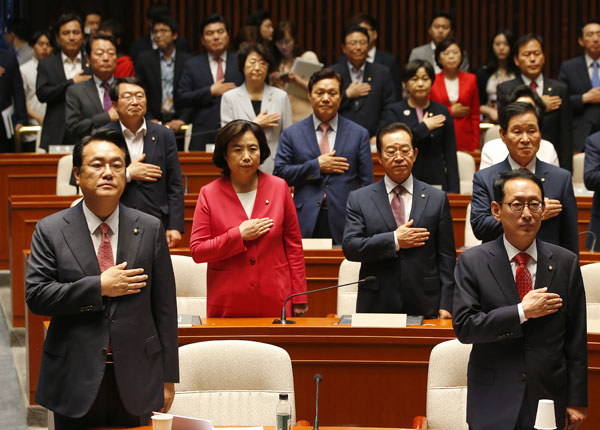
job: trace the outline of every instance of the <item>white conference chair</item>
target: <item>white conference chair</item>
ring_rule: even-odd
[[[185,314],[198,315],[202,318],[206,318],[207,308],[207,285],[206,281],[207,271],[207,263],[195,263],[192,257],[177,255],[171,255],[176,284],[177,306],[178,314]]]
[[[462,151],[457,151],[457,158],[459,174],[460,192],[462,194],[472,194],[473,185],[472,184],[475,171],[475,161],[472,155]]]
[[[189,122],[185,131],[184,140],[184,152],[189,152],[189,148],[191,140],[192,134],[193,124]]]
[[[573,155],[573,168],[572,181],[574,192],[576,196],[589,196],[593,195],[593,191],[588,190],[585,185],[584,180],[584,165],[585,153],[581,152]]]
[[[356,284],[343,287],[337,288],[337,316],[356,314],[356,307],[358,286]],[[340,265],[338,279],[338,285],[346,283],[354,282],[359,280],[359,275],[361,264],[360,262],[354,262],[344,259]]]
[[[63,156],[59,160],[57,169],[56,188],[56,195],[77,195],[77,191],[76,187],[70,184],[71,175],[73,170],[72,155],[71,154]]]
[[[269,344],[240,340],[218,340],[189,344],[179,348],[180,383],[175,384],[175,397],[170,413],[211,420],[215,426],[276,426],[276,410],[279,393],[287,393],[292,410],[291,424],[295,425],[296,420],[293,373],[290,356],[283,348]]]
[[[586,297],[586,303],[600,303],[600,284],[598,280],[600,279],[600,263],[594,263],[581,266],[581,270],[583,281]]]
[[[479,245],[483,242],[479,240],[474,235],[470,221],[471,207],[471,203],[468,203],[466,210],[466,215],[464,233],[464,247],[468,248]]]
[[[500,138],[500,131],[499,133],[500,128],[499,125],[494,125],[494,126],[486,130],[484,136],[483,142],[484,144],[491,140]]]

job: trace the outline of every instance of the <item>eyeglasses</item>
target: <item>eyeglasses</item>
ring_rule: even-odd
[[[123,93],[119,95],[119,98],[127,102],[133,101],[134,97],[137,101],[141,101],[145,100],[145,94],[141,92],[139,92],[134,94],[132,93]]]
[[[169,28],[165,29],[157,29],[153,30],[153,34],[157,35],[160,34],[165,34],[170,33],[173,31]]]
[[[383,152],[386,157],[391,159],[396,157],[398,156],[407,157],[412,155],[413,151],[412,149],[404,148],[400,149],[394,150],[387,150]]]
[[[522,213],[526,205],[531,213],[538,213],[543,210],[544,204],[543,202],[535,200],[530,201],[525,203],[517,200],[510,202],[501,202],[502,204],[506,204],[513,213]]]
[[[346,44],[352,47],[359,46],[365,46],[369,43],[368,42],[367,40],[350,40],[352,41],[348,41]]]

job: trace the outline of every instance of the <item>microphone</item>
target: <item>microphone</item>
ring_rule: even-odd
[[[318,289],[294,294],[291,295],[286,298],[282,306],[281,319],[275,319],[272,324],[280,324],[284,325],[289,324],[294,324],[297,322],[290,320],[286,320],[286,305],[288,301],[292,298],[297,296],[309,294],[338,288],[355,284],[363,285],[371,283],[376,281],[376,276],[368,276],[363,279],[356,281],[347,283]]]
[[[316,383],[316,411],[313,430],[319,430],[319,418],[318,420],[319,412],[319,383],[321,382],[322,378],[321,374],[315,374],[314,376],[314,380]]]

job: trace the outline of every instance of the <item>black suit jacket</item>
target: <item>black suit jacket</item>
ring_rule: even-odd
[[[390,71],[394,84],[395,90],[396,100],[401,100],[403,92],[402,81],[402,73],[398,63],[397,57],[390,53],[376,49],[375,54],[374,63],[382,65],[387,67]],[[346,63],[348,58],[344,55],[340,55],[337,60],[338,63]]]
[[[456,254],[450,208],[446,193],[414,179],[412,207],[409,219],[414,219],[413,227],[425,227],[431,235],[423,247],[395,250],[394,231],[397,227],[383,179],[376,183],[351,192],[347,203],[343,247],[344,254],[348,260],[361,262],[360,277],[376,276],[376,282],[358,288],[357,312],[384,313],[404,313],[422,315],[428,318],[437,318],[439,308],[452,312],[452,302],[454,286],[453,272],[456,259]]]
[[[432,131],[428,129],[424,122],[419,122],[416,109],[409,106],[408,102],[403,100],[392,104],[384,113],[384,125],[396,122],[404,123],[412,128],[414,145],[418,148],[418,154],[412,172],[416,178],[430,184],[441,185],[443,190],[450,193],[460,193],[460,185],[458,172],[456,143],[453,119],[446,106],[431,100],[429,107],[424,110],[424,116],[444,115],[446,120],[443,126]]]
[[[65,100],[65,110],[67,134],[68,138],[73,144],[77,143],[94,129],[110,122],[110,116],[104,109],[99,97],[99,93],[93,76],[91,79],[71,86],[67,89]]]
[[[383,121],[383,113],[395,100],[396,96],[392,76],[388,68],[379,64],[371,63],[366,63],[362,81],[371,84],[371,92],[366,96],[353,99],[348,99],[345,94],[345,90],[351,84],[351,77],[347,60],[331,66],[334,70],[342,76],[344,85],[343,88],[343,96],[339,111],[340,114],[366,128],[369,132],[370,136],[374,136],[381,125]]]
[[[570,406],[587,406],[588,396],[587,365],[586,303],[578,256],[563,248],[537,240],[537,263],[535,288],[547,287],[549,292],[559,294],[564,302],[557,313],[540,318],[532,318],[520,325],[517,306],[520,301],[502,236],[496,240],[470,249],[459,256],[455,274],[454,312],[453,325],[460,342],[473,344],[468,367],[467,421],[472,428],[502,430],[514,428],[523,402],[527,401],[535,415],[539,399],[553,399],[555,403],[556,424],[562,430],[565,420],[565,407]],[[526,387],[529,397],[524,399]]]
[[[596,103],[590,104],[582,104],[582,94],[591,89],[591,82],[585,60],[585,56],[580,56],[572,59],[567,60],[561,64],[558,78],[567,85],[573,118],[573,148],[574,152],[579,152],[583,151],[586,138],[597,131],[600,131],[600,104]]]
[[[27,115],[24,88],[18,62],[15,55],[6,50],[0,49],[0,67],[3,71],[0,75],[0,112],[12,105],[14,109],[13,120],[14,125],[19,124],[26,125]],[[9,147],[9,143],[6,134],[4,123],[0,118],[0,152],[13,152],[13,148]]]
[[[138,58],[135,64],[135,72],[136,76],[142,83],[145,89],[147,96],[147,118],[163,121],[163,116],[161,111],[162,99],[162,89],[160,59],[160,50],[149,50],[141,53]],[[173,90],[173,98],[175,101],[175,94],[183,68],[185,61],[192,57],[188,52],[181,50],[175,50],[175,56]],[[183,109],[179,106],[175,105],[175,118],[183,120],[185,122],[189,121],[189,109]]]
[[[175,138],[173,131],[161,125],[148,121],[146,121],[147,131],[144,142],[145,163],[157,165],[162,169],[162,176],[156,182],[132,180],[128,183],[120,200],[125,205],[154,216],[161,220],[166,230],[177,230],[184,233],[184,192],[182,182],[182,176]],[[122,133],[121,122],[113,122],[105,127]]]
[[[221,97],[215,97],[211,95],[210,88],[214,81],[209,65],[208,54],[204,53],[186,61],[176,92],[176,103],[183,108],[191,108],[190,118],[193,124],[193,130],[190,145],[190,150],[205,150],[205,143],[213,143],[217,132],[220,127],[220,111]],[[244,82],[244,77],[239,71],[236,53],[227,53],[225,73],[225,82],[233,82],[238,86]]]
[[[36,93],[40,102],[47,103],[46,112],[43,124],[40,145],[41,148],[48,150],[49,145],[75,144],[66,138],[65,103],[66,89],[74,83],[72,79],[67,80],[65,75],[60,51],[57,54],[41,61],[38,65],[38,71],[36,83]],[[85,74],[91,75],[92,71],[83,52],[82,55],[82,66]]]
[[[150,35],[145,35],[133,42],[130,49],[130,53],[133,61],[135,63],[140,55],[145,52],[153,50]],[[190,48],[188,43],[184,36],[179,35],[175,42],[175,46],[178,51],[190,52]]]
[[[81,417],[89,410],[97,394],[106,366],[106,351],[110,338],[114,357],[114,367],[119,394],[125,407],[131,414],[140,416],[162,408],[164,400],[164,382],[179,382],[176,296],[174,276],[164,231],[159,221],[153,217],[123,205],[119,206],[119,236],[116,263],[127,261],[127,268],[143,268],[148,278],[140,293],[112,298],[111,305],[101,296],[100,269],[82,207],[82,202],[74,207],[56,213],[39,221],[33,235],[26,277],[26,302],[33,313],[52,317],[44,344],[36,397],[36,401],[47,408],[67,417]]]
[[[561,96],[562,102],[560,108],[550,112],[544,112],[544,115],[541,129],[543,138],[549,141],[555,146],[561,167],[570,171],[572,170],[572,161],[573,153],[572,136],[571,109],[568,94],[567,86],[562,82],[544,77],[544,84],[543,95]],[[525,84],[520,74],[514,79],[500,84],[497,88],[499,109],[503,108],[503,101],[517,86]]]

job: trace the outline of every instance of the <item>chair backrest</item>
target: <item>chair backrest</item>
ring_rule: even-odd
[[[200,418],[209,419],[217,426],[276,426],[276,407],[280,393],[287,393],[292,410],[291,424],[294,425],[296,420],[293,373],[290,356],[285,350],[277,346],[257,342],[238,340],[218,340],[189,344],[179,348],[180,383],[175,384],[175,397],[170,413]]]
[[[467,379],[467,370],[469,357],[472,345],[461,344],[456,338],[439,344],[433,348],[430,356],[428,372],[426,410],[428,427],[443,430],[469,430],[466,421]]]
[[[473,185],[472,187],[473,178],[475,171],[475,161],[472,155],[462,151],[457,151],[457,158],[459,174],[460,190],[460,194],[472,194]]]
[[[594,263],[581,266],[581,270],[584,286],[586,298],[586,303],[600,303],[600,284],[598,280],[600,279],[600,263]]]
[[[585,153],[577,153],[573,155],[573,167],[572,182],[574,190],[576,195],[591,195],[592,193],[585,187],[584,178],[584,165]]]
[[[187,314],[198,315],[202,318],[206,317],[207,303],[206,305],[207,295],[206,277],[207,269],[207,263],[195,263],[192,257],[177,255],[171,255],[176,284],[177,304],[178,314]]]
[[[356,313],[356,306],[358,287],[355,283],[354,285],[338,288],[337,299],[337,315],[350,315]],[[358,281],[361,264],[360,262],[354,262],[344,259],[340,265],[338,279],[338,284],[348,283]]]
[[[483,141],[485,146],[485,143],[491,140],[500,138],[500,134],[499,129],[500,131],[500,127],[499,125],[495,125],[485,131],[484,137]]]
[[[466,210],[466,214],[464,234],[464,246],[468,248],[469,247],[480,245],[482,242],[476,238],[473,232],[472,227],[470,221],[471,207],[471,203],[468,203]]]
[[[57,171],[56,186],[56,195],[77,195],[77,191],[76,187],[70,184],[70,181],[73,169],[72,156],[71,154],[63,156],[59,159]]]
[[[191,123],[187,124],[187,129],[185,130],[184,141],[184,152],[189,152],[189,148],[191,140],[192,134],[193,125],[194,124]]]

